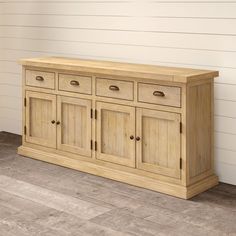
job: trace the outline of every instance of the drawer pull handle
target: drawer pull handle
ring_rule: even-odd
[[[110,85],[109,88],[110,90],[115,91],[119,91],[119,87],[114,85]]]
[[[54,124],[55,124],[55,120],[52,120],[51,123]]]
[[[154,91],[153,94],[155,96],[164,97],[165,95],[165,93],[161,91]]]
[[[71,79],[70,84],[74,86],[79,86],[80,85],[78,81],[74,80],[72,80]]]
[[[39,81],[44,81],[44,78],[41,76],[36,76],[36,80]]]
[[[132,136],[131,134],[130,139],[133,140],[134,138],[133,134]]]

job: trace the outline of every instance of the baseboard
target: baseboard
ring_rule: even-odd
[[[43,161],[77,170],[91,174],[103,177],[122,182],[132,185],[156,191],[173,196],[185,199],[188,199],[214,186],[218,184],[218,179],[215,175],[211,176],[192,185],[187,187],[154,179],[132,173],[125,172],[121,170],[118,170],[95,164],[91,162],[77,160],[67,157],[52,153],[50,153],[35,149],[23,146],[18,147],[18,154],[28,157]]]

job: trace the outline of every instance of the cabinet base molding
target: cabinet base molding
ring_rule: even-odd
[[[69,168],[95,175],[126,183],[132,185],[145,188],[163,193],[184,199],[188,199],[218,184],[218,177],[215,175],[211,175],[204,179],[189,186],[186,186],[174,184],[152,179],[144,176],[110,168],[100,165],[95,164],[90,162],[81,161],[77,160],[67,157],[52,153],[46,152],[28,147],[20,146],[18,149],[18,154],[27,157],[47,162]]]

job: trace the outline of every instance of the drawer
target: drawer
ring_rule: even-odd
[[[85,94],[92,94],[92,78],[88,76],[75,75],[63,74],[59,74],[59,90],[65,91],[74,92]]]
[[[39,87],[42,88],[55,89],[55,73],[53,72],[33,71],[35,70],[26,70],[26,85],[29,86]]]
[[[127,81],[122,81],[110,79],[96,78],[96,95],[99,96],[106,97],[123,99],[128,100],[133,100],[133,82]]]
[[[177,107],[181,107],[181,88],[179,87],[166,86],[154,84],[138,83],[138,100],[139,102],[143,102],[157,104],[170,106]]]

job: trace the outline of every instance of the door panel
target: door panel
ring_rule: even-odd
[[[45,94],[36,92],[26,91],[26,142],[28,142],[40,145],[47,147],[56,148],[56,125],[51,122],[56,120],[56,95]]]
[[[59,150],[68,151],[77,154],[91,157],[91,150],[90,146],[91,138],[91,119],[90,115],[91,107],[91,102],[90,100],[58,96],[57,105],[57,117],[61,124],[58,126],[57,145]]]
[[[102,160],[132,167],[135,167],[135,143],[134,139],[130,139],[131,135],[135,136],[135,108],[126,106],[112,104],[99,102],[97,104],[98,119],[97,117],[97,138],[98,148],[96,156],[97,158]]]
[[[137,167],[144,170],[168,176],[176,178],[180,178],[180,114],[137,108],[137,134],[141,139],[137,143]]]

